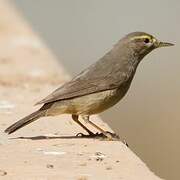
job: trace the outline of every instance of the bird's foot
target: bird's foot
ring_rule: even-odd
[[[102,133],[98,134],[100,138],[101,136],[103,139],[101,140],[114,141],[120,141],[120,138],[118,134],[112,133],[108,131],[104,132],[106,133]],[[122,140],[123,144],[124,144],[128,147],[129,147],[128,143],[124,140]]]
[[[102,140],[111,141],[119,141],[120,139],[119,135],[116,134],[111,132],[106,131],[105,133],[91,133],[87,134],[79,133],[76,135],[77,137],[88,138],[98,138]],[[129,147],[128,143],[124,140],[122,142],[128,147]]]
[[[79,133],[75,136],[79,137],[94,138],[101,138],[103,140],[107,140],[112,141],[119,140],[120,139],[118,135],[117,134],[106,131],[107,132],[101,133],[95,133],[95,134],[91,132],[92,133],[86,134],[88,135],[81,133]]]
[[[108,131],[107,131],[103,133],[98,134],[104,139],[101,140],[114,141],[119,141],[120,139],[119,135],[116,134]]]
[[[87,134],[79,133],[75,136],[77,137],[88,138],[93,138],[97,136],[97,134],[95,134],[91,132],[92,133]]]
[[[110,141],[120,141],[120,138],[118,134],[113,133],[106,131],[105,133],[107,134],[100,133],[104,135],[105,140]],[[127,144],[126,140],[122,140],[123,144],[124,144],[128,147],[129,147],[128,142]]]
[[[75,136],[77,137],[88,138],[106,138],[106,136],[102,133],[95,133],[89,132],[88,134],[79,133]]]

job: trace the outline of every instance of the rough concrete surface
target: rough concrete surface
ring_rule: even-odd
[[[3,132],[7,126],[38,108],[33,105],[47,95],[58,86],[67,81],[69,77],[60,65],[49,51],[31,30],[21,17],[17,13],[13,8],[8,5],[6,1],[0,0],[0,13],[1,11],[0,21],[0,92],[0,179],[35,180],[44,180],[48,179],[69,180],[73,179],[78,180],[102,179],[105,180],[159,180],[146,166],[129,148],[119,141],[112,142],[95,139],[84,139],[74,137],[79,132],[84,131],[72,121],[70,116],[64,115],[57,117],[42,118],[9,136]],[[101,120],[96,116],[92,119],[103,128],[109,130],[111,129]],[[17,137],[24,137],[23,139]]]

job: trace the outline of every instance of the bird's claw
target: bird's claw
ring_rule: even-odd
[[[76,137],[81,137],[88,136],[82,133],[78,133],[77,135],[76,133]]]
[[[87,134],[80,133],[76,134],[76,137],[83,137],[92,138],[96,138],[101,137],[102,138],[106,136],[102,133],[100,133],[96,132],[98,133],[93,134],[95,133],[90,133],[86,135]]]
[[[96,135],[97,134],[91,133],[87,134],[87,135],[82,133],[78,133],[77,135],[76,133],[76,137],[95,137]]]
[[[104,132],[106,133],[101,133],[104,138],[110,141],[119,141],[120,139],[119,135],[118,135],[114,133],[112,133],[108,131]]]
[[[102,140],[117,141],[121,140],[120,139],[119,135],[118,135],[114,133],[112,133],[108,131],[104,132],[106,133],[98,133],[98,132],[94,134],[95,133],[90,133],[86,135],[87,134],[79,133],[75,136],[77,137],[88,138],[102,138]],[[124,140],[122,142],[128,147],[129,147],[128,143]]]

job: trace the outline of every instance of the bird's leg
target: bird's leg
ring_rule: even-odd
[[[87,116],[83,115],[85,116],[82,116],[83,119],[97,129],[106,137],[108,138],[108,140],[120,139],[118,138],[120,137],[115,134],[105,131],[101,128],[95,124],[91,121],[89,120],[89,116],[85,115]],[[99,134],[100,136],[102,135],[100,134]]]
[[[79,115],[74,115],[73,113],[72,118],[76,123],[77,123],[87,132],[89,133],[87,134],[94,136],[94,133],[91,131],[79,121],[78,116]],[[82,133],[78,133],[77,136],[87,136]]]

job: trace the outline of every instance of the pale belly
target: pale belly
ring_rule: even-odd
[[[124,95],[126,94],[127,90],[127,88],[121,88],[119,89],[109,90],[92,94],[87,95],[80,97],[75,98],[67,100],[63,100],[58,102],[55,102],[47,112],[47,115],[69,114],[85,115],[89,115],[96,114],[100,113],[116,104],[117,102],[121,100]]]

